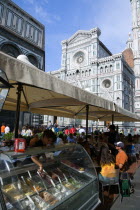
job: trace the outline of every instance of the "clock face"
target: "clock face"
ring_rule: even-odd
[[[82,63],[84,61],[84,57],[85,56],[81,55],[77,58],[77,63]]]

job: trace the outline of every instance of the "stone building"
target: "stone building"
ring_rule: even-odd
[[[127,40],[127,47],[132,49],[134,58],[134,71],[136,79],[135,80],[135,110],[137,114],[140,114],[140,0],[130,0],[131,4],[132,18],[132,39],[130,35],[128,42]]]
[[[7,54],[16,58],[17,58],[18,55],[23,54],[27,56],[30,62],[38,68],[43,71],[45,71],[45,38],[44,33],[45,35],[45,30],[44,26],[30,15],[23,10],[17,5],[10,0],[0,0],[0,50]],[[42,117],[39,115],[32,115],[32,118],[30,114],[31,113],[27,113],[23,112],[21,118],[22,120],[21,124],[33,123],[34,125],[39,123],[40,120],[42,124]],[[12,125],[15,118],[15,112],[3,111],[0,114],[0,125],[3,121]]]
[[[99,39],[101,32],[99,28],[94,28],[88,31],[82,30],[78,31],[71,37],[67,40],[62,41],[62,55],[61,66],[60,70],[49,72],[59,78],[93,93],[104,98],[112,101],[122,107],[134,113],[134,104],[135,82],[135,77],[133,69],[134,65],[133,53],[131,49],[128,49],[121,53],[113,55],[107,48]],[[131,127],[135,125],[132,123],[123,123],[115,122],[121,127]],[[59,123],[64,122],[67,124],[71,123],[71,120],[65,120],[59,117],[58,121]],[[97,124],[103,127],[105,123],[101,122]],[[90,122],[91,127],[93,122]],[[83,126],[85,123],[83,120]]]

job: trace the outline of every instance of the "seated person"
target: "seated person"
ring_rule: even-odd
[[[73,134],[71,132],[67,138],[68,143],[76,143],[75,139],[73,138]]]
[[[118,180],[118,178],[116,174],[115,165],[115,160],[113,156],[112,154],[111,156],[111,154],[108,147],[104,146],[101,147],[100,159],[101,171],[99,175],[99,181],[106,183],[109,183],[112,178],[117,182]]]
[[[133,140],[131,133],[130,135],[129,133],[128,138],[128,142],[125,148],[125,152],[126,150],[127,155],[136,155],[136,150]]]
[[[40,132],[40,130],[38,129],[33,129],[33,138],[30,140],[29,145],[31,147],[38,144],[36,143],[40,140],[38,135]]]
[[[57,137],[55,145],[63,145],[64,144],[63,139],[63,134],[59,134],[59,136]]]
[[[120,141],[118,142],[116,142],[115,145],[116,149],[118,152],[118,154],[116,156],[116,166],[122,171],[126,171],[128,169],[127,166],[128,161],[128,157],[124,151],[123,152],[124,144],[124,143]]]

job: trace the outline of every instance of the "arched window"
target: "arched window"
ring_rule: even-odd
[[[114,71],[113,70],[113,66],[111,64],[110,66],[110,72]]]
[[[37,58],[33,55],[29,54],[30,55],[27,55],[29,60],[34,66],[38,67],[38,62]]]
[[[20,51],[17,46],[12,44],[13,43],[6,43],[2,45],[1,50],[3,52],[11,56],[16,58],[21,54]]]
[[[103,73],[103,67],[100,68],[100,73]]]
[[[91,74],[91,69],[89,69],[89,77]]]
[[[108,67],[106,65],[105,67],[105,72],[107,72],[108,71]]]

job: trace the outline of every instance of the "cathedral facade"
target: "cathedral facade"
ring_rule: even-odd
[[[84,89],[104,98],[107,99],[132,112],[134,112],[134,104],[135,82],[135,77],[134,72],[127,60],[127,56],[128,52],[124,51],[123,53],[115,54],[113,55],[107,48],[100,40],[101,32],[99,28],[94,28],[88,31],[81,30],[76,32],[70,39],[62,41],[62,56],[61,67],[59,70],[51,72],[53,75],[74,85]],[[132,126],[132,124],[128,123],[116,123],[120,126]],[[105,123],[101,122],[99,124],[103,127]],[[57,120],[61,125],[61,118]],[[66,125],[72,122],[70,120],[67,124],[65,120]],[[83,126],[85,123],[83,120]]]
[[[60,70],[49,72],[59,78],[93,93],[104,98],[112,101],[117,104],[121,107],[137,114],[140,114],[140,0],[130,0],[131,5],[132,17],[132,33],[129,37],[127,42],[126,49],[121,53],[116,54],[112,54],[103,43],[99,39],[101,32],[99,28],[94,28],[88,31],[81,30],[76,32],[74,35],[67,40],[62,41],[62,53],[61,66]],[[116,123],[123,127],[124,126],[129,128],[135,126],[139,132],[140,123],[134,123]],[[61,124],[60,120],[57,121]]]

